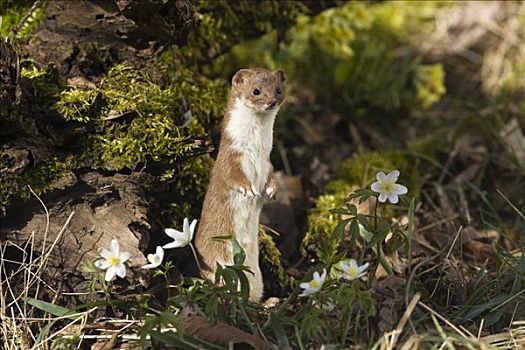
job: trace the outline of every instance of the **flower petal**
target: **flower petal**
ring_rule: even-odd
[[[383,182],[385,180],[386,176],[384,172],[381,171],[376,174],[376,177],[379,182]]]
[[[393,194],[394,193],[398,195],[402,195],[408,193],[408,188],[406,186],[398,184],[394,184]]]
[[[359,275],[360,274],[361,274],[369,267],[369,263],[368,262],[364,264],[358,268]]]
[[[103,259],[98,259],[100,260],[95,261],[95,266],[100,269],[104,270],[111,266],[111,265],[107,260]]]
[[[197,221],[195,218],[190,225],[190,232],[189,241],[191,241],[193,237],[195,228],[197,223]]]
[[[349,269],[358,269],[358,265],[356,260],[354,259],[350,259],[348,266],[349,266]]]
[[[170,249],[183,247],[187,245],[188,245],[188,243],[183,241],[179,241],[175,240],[175,241],[168,243],[161,247],[164,249]]]
[[[114,255],[111,251],[105,248],[99,248],[98,252],[103,258],[108,259]]]
[[[120,255],[120,259],[122,264],[123,263],[127,261],[131,256],[132,255],[128,252],[122,252]]]
[[[119,264],[115,267],[116,273],[116,275],[122,278],[124,278],[126,275],[126,268],[124,264]]]
[[[105,276],[105,280],[109,282],[110,281],[114,279],[116,274],[116,270],[115,266],[110,266],[106,271]]]
[[[318,272],[316,270],[313,274],[313,280],[318,281],[320,280],[320,276]]]
[[[376,182],[374,182],[371,186],[372,191],[379,193],[383,192],[382,190],[382,186],[380,182],[378,181]]]
[[[143,269],[152,269],[158,266],[157,264],[151,263],[149,264],[147,264],[140,267]]]
[[[299,284],[300,288],[305,289],[309,289],[310,286],[308,282],[303,282]]]
[[[183,239],[185,238],[185,234],[175,229],[170,228],[166,228],[165,230],[165,234],[174,239]]]
[[[147,259],[150,263],[154,264],[157,256],[157,254],[149,254],[147,255]]]
[[[110,244],[111,250],[115,255],[119,256],[119,244],[117,240],[116,239],[112,239]]]
[[[190,229],[189,222],[188,218],[184,218],[183,227],[183,232],[186,238],[187,237],[190,235]]]
[[[164,251],[162,247],[161,246],[157,246],[156,249],[156,255],[158,255],[159,256],[161,261],[163,260],[164,256]]]
[[[387,179],[392,182],[396,182],[400,174],[399,170],[394,170],[387,174],[386,177]]]
[[[323,272],[320,278],[321,284],[320,282],[321,286],[324,282],[326,278],[327,272],[327,270],[325,269],[323,269]],[[319,288],[320,290],[320,287]]]
[[[392,193],[388,195],[388,200],[393,204],[397,204],[399,200],[398,195],[394,193]]]
[[[384,203],[386,201],[387,197],[388,197],[386,193],[380,193],[380,194],[378,198],[379,202]]]

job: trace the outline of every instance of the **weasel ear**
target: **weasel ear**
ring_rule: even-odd
[[[232,86],[234,86],[234,87],[242,84],[246,81],[247,77],[250,72],[248,69],[242,69],[235,73],[235,74],[232,79]]]
[[[281,82],[284,82],[286,80],[284,70],[280,69],[278,69],[274,71],[274,73]]]

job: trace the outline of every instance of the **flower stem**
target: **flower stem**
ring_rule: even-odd
[[[199,271],[200,273],[202,270],[198,257],[195,249],[192,243],[190,241],[189,245],[191,249]]]
[[[382,242],[378,240],[376,243],[376,261],[370,275],[369,284],[371,286],[375,280],[376,273],[379,265],[380,263],[380,251]],[[376,234],[377,228],[378,222],[377,224],[378,218],[378,211],[379,201],[377,196],[376,199],[374,211],[374,234]]]

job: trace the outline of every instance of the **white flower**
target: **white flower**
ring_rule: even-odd
[[[313,279],[310,281],[301,283],[300,286],[303,290],[304,289],[303,293],[299,294],[300,297],[306,296],[314,294],[319,291],[322,287],[325,281],[327,272],[326,269],[323,269],[323,273],[321,275],[316,271],[313,275]]]
[[[142,268],[145,269],[150,269],[158,267],[162,262],[164,257],[164,251],[162,247],[157,245],[156,249],[156,253],[154,254],[149,254],[147,255],[147,259],[149,262],[149,264],[143,265]]]
[[[99,254],[103,257],[95,262],[95,266],[100,269],[106,270],[105,276],[105,280],[109,281],[113,280],[116,276],[123,278],[126,276],[126,268],[124,263],[130,258],[130,252],[120,252],[119,244],[117,240],[113,239],[110,244],[110,250],[103,248],[99,248]]]
[[[350,259],[348,260],[339,262],[339,266],[342,272],[342,277],[347,280],[354,280],[360,278],[366,274],[365,270],[369,267],[369,263],[366,263],[360,267],[354,259]]]
[[[191,243],[193,236],[197,220],[193,220],[190,226],[188,219],[185,217],[183,225],[183,233],[175,229],[169,228],[165,229],[165,233],[170,237],[174,239],[174,241],[163,246],[164,249],[168,249],[175,248],[184,247]]]
[[[398,170],[395,170],[386,175],[382,172],[378,172],[376,176],[378,181],[374,182],[371,186],[371,189],[375,192],[379,193],[379,202],[384,202],[388,199],[392,204],[398,203],[398,196],[401,195],[406,194],[408,191],[407,187],[396,183],[400,173]]]

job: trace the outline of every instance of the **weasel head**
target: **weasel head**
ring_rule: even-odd
[[[262,68],[251,68],[249,69],[241,69],[235,74],[232,80],[232,93],[244,103],[248,107],[259,113],[267,113],[276,112],[284,100],[284,84],[285,78],[284,71],[280,69],[272,71]]]

